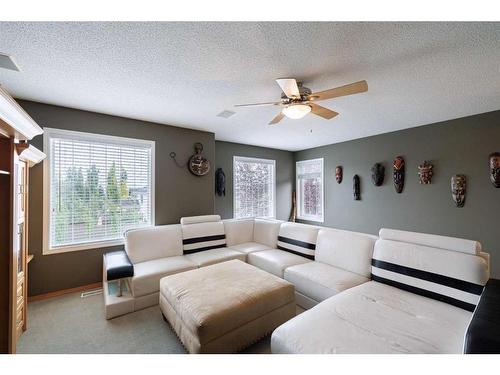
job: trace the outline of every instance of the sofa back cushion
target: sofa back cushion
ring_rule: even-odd
[[[219,216],[217,215],[207,215],[207,221],[202,221],[201,217],[196,217],[196,220],[189,220],[190,218],[181,218],[183,254],[190,254],[198,252],[217,248],[226,247],[226,239],[224,225]],[[214,220],[214,216],[219,217],[218,221]]]
[[[182,255],[182,230],[178,223],[173,225],[165,225],[129,230],[125,234],[125,249],[129,258],[132,263],[137,263],[167,257]]]
[[[231,246],[240,244],[248,242],[253,242],[254,222],[253,218],[249,219],[233,219],[223,220],[227,246]]]
[[[200,223],[213,222],[217,222],[221,221],[221,219],[220,215],[200,215],[202,216],[198,216],[182,217],[180,220],[181,225],[193,224]]]
[[[379,239],[375,245],[372,263],[372,279],[410,292],[434,299],[468,310],[473,311],[478,302],[484,286],[489,277],[487,261],[481,256],[466,253],[453,249],[447,249],[406,242],[383,239]],[[464,244],[461,244],[459,248],[463,248]]]
[[[319,228],[311,225],[288,222],[281,224],[278,237],[277,248],[298,255],[314,260],[315,256],[316,242]]]
[[[277,240],[279,232],[280,227],[283,222],[279,220],[269,219],[255,218],[254,222],[253,241],[259,243],[263,244],[272,248],[277,248]]]
[[[411,243],[448,250],[477,255],[481,252],[481,243],[477,241],[458,238],[438,235],[405,231],[385,228],[382,228],[379,232],[379,237],[383,239]]]
[[[376,236],[360,233],[335,229],[323,228],[319,230],[316,246],[315,260],[324,263],[355,273],[363,276],[369,278],[371,273],[371,263],[375,241],[378,240]]]

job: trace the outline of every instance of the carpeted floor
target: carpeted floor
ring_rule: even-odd
[[[103,295],[97,295],[81,298],[80,293],[74,293],[51,299],[29,303],[28,308],[28,329],[21,337],[17,347],[18,353],[162,353],[176,354],[185,352],[184,348],[168,324],[164,322],[158,306],[152,307],[109,320],[104,319]],[[270,340],[268,336],[254,345],[246,349],[243,353],[265,354],[270,352]]]

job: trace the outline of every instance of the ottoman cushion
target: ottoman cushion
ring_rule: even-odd
[[[177,321],[172,325],[190,352],[203,352],[203,345],[229,333],[285,306],[293,305],[290,316],[285,316],[282,323],[293,316],[294,304],[294,285],[238,260],[233,260],[225,262],[163,278],[160,283],[160,306],[170,320],[173,312]],[[184,342],[183,336],[189,337],[189,342],[194,336],[201,348],[189,347],[191,343]],[[270,332],[266,327],[267,332],[260,332],[260,337]],[[178,328],[179,324],[178,320],[182,321],[182,329]],[[178,332],[186,329],[188,332]],[[259,330],[258,326],[252,329]]]

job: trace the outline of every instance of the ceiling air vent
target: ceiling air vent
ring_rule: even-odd
[[[223,111],[216,115],[219,117],[226,118],[226,119],[234,115],[235,113],[234,111],[226,110]]]
[[[0,68],[2,68],[16,71],[20,71],[20,69],[12,57],[8,55],[0,53]]]

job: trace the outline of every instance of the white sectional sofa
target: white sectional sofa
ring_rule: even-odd
[[[169,275],[234,259],[244,261],[292,283],[295,288],[296,304],[308,310],[277,328],[272,334],[271,347],[273,353],[459,353],[463,351],[464,337],[483,289],[489,277],[489,255],[483,252],[478,242],[455,238],[386,229],[381,229],[378,236],[336,229],[265,219],[222,220],[216,215],[181,218],[181,224],[131,230],[125,234],[125,253],[106,254],[104,258],[104,294],[107,319],[158,304],[160,279]],[[110,285],[121,279],[126,280],[123,294],[118,296]],[[472,338],[477,342],[482,341],[476,326]]]
[[[372,280],[349,289],[328,299],[277,328],[272,334],[271,345],[273,353],[462,353],[466,331],[489,275],[488,255],[482,252],[479,242],[446,237],[385,229],[381,229],[376,243],[371,266]]]

